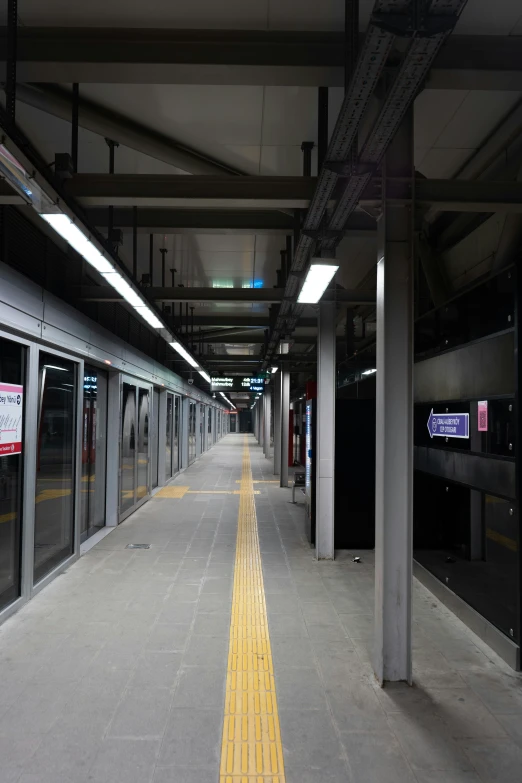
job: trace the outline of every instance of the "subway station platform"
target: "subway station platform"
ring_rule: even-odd
[[[303,507],[291,503],[291,490],[281,489],[253,436],[229,435],[101,541],[0,628],[0,783],[346,783],[513,783],[522,771],[522,680],[416,581],[414,591],[414,686],[378,687],[370,663],[373,627],[373,552],[360,552],[362,563],[353,562],[354,553],[340,552],[335,562],[316,562],[303,534]],[[127,549],[130,544],[149,544],[149,549]]]

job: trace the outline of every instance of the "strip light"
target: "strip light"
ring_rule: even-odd
[[[339,268],[338,264],[332,263],[336,259],[331,259],[313,258],[306,277],[297,300],[301,304],[314,304],[318,303],[325,291],[328,285]]]
[[[198,369],[198,363],[182,345],[178,342],[170,342],[169,345],[176,351],[193,367]]]
[[[219,392],[223,399],[235,410],[236,410],[236,406],[229,400],[223,392]]]
[[[209,383],[211,383],[211,379],[210,377],[204,370],[200,369],[198,371],[201,376]]]
[[[116,274],[113,266],[108,260],[92,243],[89,239],[73,222],[68,216],[62,213],[57,213],[53,214],[41,214],[41,217],[77,252],[102,275],[114,273]]]
[[[139,315],[154,329],[164,330],[163,336],[169,335],[164,325],[147,302],[119,271],[112,261],[91,239],[80,220],[79,226],[68,214],[61,211],[57,205],[55,192],[49,193],[37,180],[34,174],[30,176],[25,167],[18,159],[20,152],[18,148],[12,151],[7,145],[8,139],[4,138],[0,146],[0,175],[6,178],[9,182],[33,208],[41,218],[112,286],[135,311]],[[171,346],[210,383],[210,378],[199,366],[198,362],[178,342],[169,342]],[[110,360],[105,360],[105,364],[111,364]]]

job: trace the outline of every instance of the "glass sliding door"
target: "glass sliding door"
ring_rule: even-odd
[[[0,611],[15,600],[21,595],[21,570],[20,566],[22,522],[23,440],[24,396],[26,349],[17,343],[0,338]]]
[[[149,473],[150,451],[150,401],[151,389],[128,381],[122,381],[122,423],[120,453],[120,519],[125,516],[131,511],[146,497],[150,494],[150,477]]]
[[[160,393],[159,389],[155,388],[153,390],[153,404],[151,422],[151,484],[152,488],[156,488],[158,485],[158,461],[159,439],[159,428],[160,424],[159,417]]]
[[[188,460],[190,465],[195,460],[196,454],[196,402],[189,402],[188,443]]]
[[[138,469],[137,500],[140,500],[150,494],[149,481],[149,431],[150,405],[149,390],[139,387],[138,392]]]
[[[77,380],[77,367],[73,362],[41,351],[39,359],[39,408],[37,442],[35,518],[34,583],[38,581],[74,552],[74,516],[75,438]]]
[[[81,507],[80,534],[82,543],[105,524],[106,452],[108,374],[94,367],[86,364],[84,368],[82,438],[82,470],[80,497]]]
[[[136,386],[124,382],[122,392],[122,425],[121,448],[121,469],[120,492],[120,515],[135,505],[134,493],[136,481],[136,435],[137,431],[136,414]]]
[[[179,454],[180,446],[180,432],[181,420],[180,416],[181,408],[180,396],[175,396],[174,401],[174,423],[173,430],[172,453],[172,476],[179,471],[180,453]]]
[[[172,477],[173,473],[173,417],[174,399],[172,394],[168,393],[167,396],[166,421],[166,450],[165,473],[165,479],[168,480]]]

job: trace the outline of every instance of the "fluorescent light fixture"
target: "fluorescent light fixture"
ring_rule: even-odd
[[[203,370],[199,369],[201,370],[198,370],[199,374],[209,383],[211,383],[211,379],[209,375]]]
[[[369,369],[363,372],[362,373],[363,376],[367,376],[376,373],[376,368],[372,368],[374,369]]]
[[[144,300],[140,297],[127,281],[118,273],[113,270],[111,273],[103,273],[102,276],[123,298],[127,303],[134,307],[146,307]]]
[[[182,345],[178,342],[170,342],[169,345],[176,351],[194,368],[198,368],[198,363]]]
[[[52,214],[41,214],[41,217],[77,252],[100,273],[104,275],[115,272],[113,266],[80,229],[74,223],[68,216],[62,213],[56,213]]]
[[[309,268],[304,282],[298,297],[297,302],[301,304],[315,304],[320,300],[328,285],[339,268],[334,259],[313,258]]]
[[[163,328],[163,324],[150,308],[146,306],[134,306],[134,310],[152,327],[158,329]]]
[[[275,367],[271,367],[271,372],[273,375],[276,371],[277,373],[278,367],[273,366]]]
[[[288,354],[291,346],[292,342],[288,340],[281,340],[279,344],[278,349],[279,354]]]
[[[220,394],[225,401],[235,410],[236,410],[236,406],[229,400],[223,392],[220,392]]]

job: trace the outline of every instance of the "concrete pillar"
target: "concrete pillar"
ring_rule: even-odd
[[[336,384],[336,309],[329,303],[319,303],[317,352],[317,455],[313,455],[316,461],[316,554],[318,559],[334,559],[334,479],[335,457],[335,406]]]
[[[288,459],[289,437],[289,419],[290,397],[290,373],[284,369],[281,373],[281,395],[280,399],[281,411],[280,419],[281,423],[280,438],[280,487],[288,488]]]
[[[376,479],[375,616],[375,639],[374,662],[375,673],[381,685],[386,681],[411,681],[412,522],[413,488],[413,416],[412,401],[413,329],[413,191],[406,191],[406,198],[412,201],[398,205],[386,201],[387,178],[402,178],[406,185],[409,178],[413,189],[413,112],[409,111],[391,145],[383,163],[383,209],[378,224],[377,305]]]
[[[273,419],[274,425],[274,475],[279,475],[281,462],[281,374],[279,370],[274,376],[272,374],[274,390],[274,415]]]

